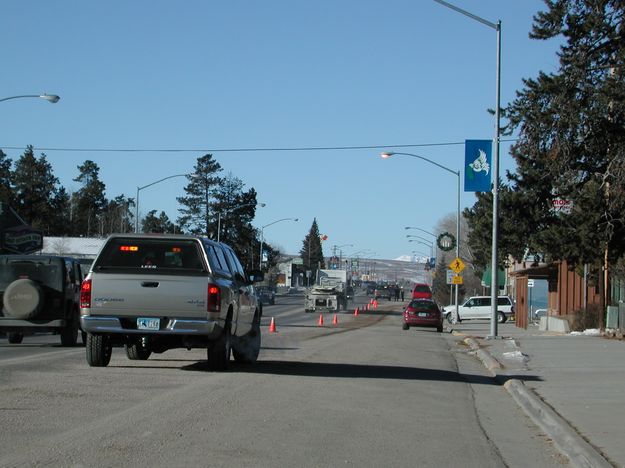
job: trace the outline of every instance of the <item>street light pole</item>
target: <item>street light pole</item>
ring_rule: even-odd
[[[438,3],[485,25],[496,31],[496,79],[495,128],[493,164],[493,172],[492,191],[493,197],[492,220],[491,272],[491,313],[490,334],[489,338],[497,338],[497,312],[498,286],[498,222],[499,200],[499,175],[500,141],[500,86],[501,64],[501,21],[493,23],[447,2],[443,0],[433,0]]]
[[[188,174],[177,174],[175,175],[168,176],[146,185],[142,186],[137,186],[136,194],[135,213],[135,233],[139,233],[139,196],[140,190],[147,188],[151,186],[172,178],[178,177],[191,176]]]
[[[298,218],[284,218],[277,220],[262,226],[261,227],[260,253],[259,258],[259,269],[262,269],[262,257],[264,238],[264,228],[268,227],[274,224],[284,221],[290,220],[296,222],[298,221]]]
[[[446,171],[453,174],[457,177],[457,203],[456,226],[456,257],[459,258],[460,252],[460,186],[461,188],[460,179],[460,171],[455,171],[436,162],[422,156],[413,153],[393,152],[384,152],[380,154],[383,159],[387,159],[394,155],[401,155],[413,157],[423,160],[441,168]],[[455,323],[457,319],[459,306],[458,300],[459,288],[457,284],[455,286],[455,312],[453,322]]]

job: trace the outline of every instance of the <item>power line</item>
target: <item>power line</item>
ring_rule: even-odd
[[[465,145],[464,141],[460,142],[430,143],[413,144],[381,145],[340,146],[298,147],[255,148],[202,148],[194,149],[158,148],[154,149],[134,148],[65,148],[43,147],[33,147],[33,151],[61,152],[96,152],[129,153],[158,152],[163,153],[182,153],[186,152],[199,153],[249,152],[306,151],[318,151],[372,149],[405,148],[447,146],[454,146]],[[11,150],[22,150],[26,147],[5,146],[1,146],[0,148]],[[505,142],[516,141],[516,139],[499,140]]]

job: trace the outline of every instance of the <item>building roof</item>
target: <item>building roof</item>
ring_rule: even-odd
[[[95,258],[106,239],[102,238],[67,237],[44,237],[43,242],[43,248],[40,253],[48,255],[62,255],[76,257]]]

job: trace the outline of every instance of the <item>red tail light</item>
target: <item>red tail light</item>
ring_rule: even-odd
[[[91,299],[92,283],[91,279],[84,279],[81,285],[80,296],[80,308],[91,308]]]
[[[207,293],[207,312],[219,312],[221,308],[221,295],[220,288],[216,285],[209,283]]]

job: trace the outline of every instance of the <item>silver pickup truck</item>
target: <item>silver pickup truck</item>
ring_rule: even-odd
[[[104,367],[110,363],[113,345],[124,345],[128,359],[145,360],[153,353],[161,353],[172,348],[207,348],[207,366],[212,370],[226,370],[232,354],[237,362],[251,363],[257,360],[261,343],[260,321],[263,312],[252,283],[263,280],[261,271],[253,271],[247,275],[233,250],[228,246],[199,236],[138,234],[115,234],[107,239],[81,286],[80,305],[80,321],[82,330],[86,332],[86,358],[89,366]]]

